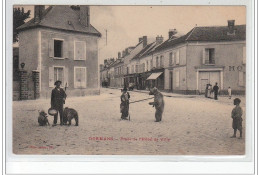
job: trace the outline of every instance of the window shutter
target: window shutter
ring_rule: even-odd
[[[180,58],[179,49],[176,53],[176,64],[179,64],[180,60]]]
[[[69,87],[68,76],[68,68],[65,67],[64,74],[64,87]]]
[[[54,67],[49,67],[49,87],[54,87]]]
[[[179,82],[180,84],[179,79],[179,71],[176,71],[176,87],[179,87]]]
[[[202,64],[205,64],[206,51],[203,47],[202,58]]]
[[[55,40],[51,39],[49,41],[49,57],[53,58],[54,56],[54,41]]]
[[[246,64],[246,47],[243,47],[243,64]]]
[[[64,41],[63,44],[63,53],[62,57],[65,58],[69,58],[69,51],[68,47],[69,49],[68,45],[68,41]]]

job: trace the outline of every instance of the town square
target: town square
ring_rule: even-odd
[[[20,6],[16,5],[13,9],[15,24],[13,36],[13,71],[12,94],[12,150],[14,154],[23,155],[157,155],[246,155],[246,120],[246,84],[247,76],[246,72],[247,58],[245,8],[241,6],[212,6],[101,6],[77,5],[48,5]],[[209,14],[205,19],[201,16],[205,13]],[[194,16],[188,13],[194,11]]]

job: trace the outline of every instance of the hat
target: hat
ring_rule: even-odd
[[[56,85],[58,84],[56,83],[61,83],[59,84],[63,83],[59,80],[58,80],[53,84]]]
[[[240,104],[241,100],[239,98],[235,98],[234,100],[234,104]]]

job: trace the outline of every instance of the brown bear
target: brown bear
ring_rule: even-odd
[[[155,113],[155,117],[156,121],[154,122],[160,122],[162,120],[162,116],[164,109],[164,102],[162,93],[158,91],[159,90],[155,87],[151,89],[150,90],[149,96],[150,95],[154,95],[154,102],[150,102],[149,104],[154,106],[152,107],[155,107],[156,111]]]
[[[47,113],[46,113],[42,110],[43,111],[39,111],[38,122],[40,126],[43,126],[50,125],[47,118]]]
[[[76,123],[75,126],[78,126],[78,114],[76,110],[75,109],[66,107],[64,110],[63,115],[63,124],[67,124],[68,121],[70,123],[67,125],[71,125],[71,121],[74,117]]]

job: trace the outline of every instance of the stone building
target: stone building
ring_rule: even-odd
[[[37,97],[47,98],[49,97],[55,81],[60,80],[62,81],[62,87],[67,89],[66,93],[70,96],[81,96],[100,93],[100,88],[98,76],[99,72],[98,57],[98,39],[102,36],[90,23],[90,19],[89,6],[82,6],[78,9],[73,9],[69,6],[49,6],[46,10],[44,6],[38,4],[35,8],[34,18],[29,21],[18,28],[19,36],[19,62],[25,64],[23,71],[25,77],[29,77],[24,87],[30,87],[30,83],[36,83],[30,80],[39,80],[37,89],[26,88],[21,91],[28,91],[29,95],[33,91],[37,91]],[[28,99],[25,94],[21,99]]]

